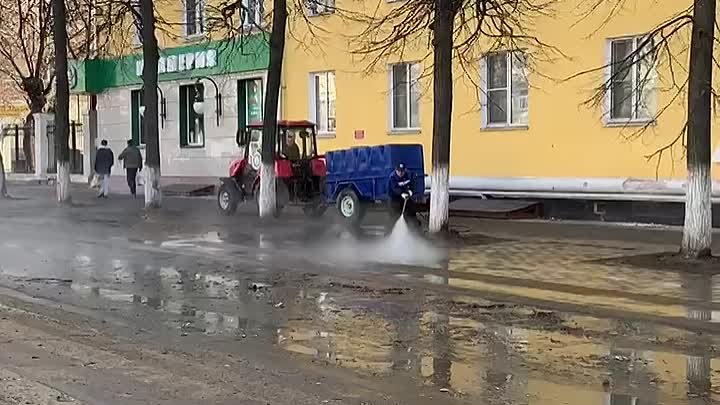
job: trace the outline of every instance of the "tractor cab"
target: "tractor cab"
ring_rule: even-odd
[[[315,126],[312,122],[306,121],[289,121],[284,120],[278,121],[275,151],[276,155],[276,161],[281,160],[288,160],[292,162],[307,161],[314,159],[318,157]],[[244,158],[249,160],[249,162],[255,170],[259,170],[261,163],[262,135],[263,127],[261,123],[248,125],[243,131],[238,133],[236,141],[239,147],[244,148]]]
[[[325,157],[318,153],[316,132],[314,123],[305,120],[297,121],[278,120],[275,147],[274,146],[278,201],[301,205],[307,213],[321,213],[325,210],[322,196],[326,173]],[[232,163],[230,169],[230,177],[220,179],[222,183],[218,200],[221,211],[227,215],[233,213],[238,202],[257,197],[259,190],[259,176],[262,163],[262,140],[263,124],[250,124],[236,134],[236,142],[243,152],[242,158]]]

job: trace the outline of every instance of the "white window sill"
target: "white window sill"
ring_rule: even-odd
[[[199,33],[195,34],[189,35],[184,35],[184,40],[187,42],[196,42],[202,40],[206,38],[206,34],[204,33]]]
[[[604,126],[612,128],[621,127],[637,127],[650,126],[655,125],[656,121],[652,119],[636,119],[634,120],[611,120],[605,121]]]
[[[390,135],[418,135],[422,132],[422,128],[391,128],[388,133]]]
[[[307,15],[309,17],[319,17],[333,15],[334,13],[334,11],[326,11],[324,12],[314,13],[308,12]]]
[[[509,125],[496,124],[492,125],[486,125],[481,128],[482,131],[525,131],[529,129],[529,125]]]
[[[318,132],[317,135],[318,138],[326,138],[324,139],[331,138],[336,138],[336,132]]]

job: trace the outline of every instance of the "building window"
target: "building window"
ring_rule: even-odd
[[[144,103],[144,93],[142,89],[131,91],[131,138],[135,145],[145,145],[145,137],[143,129],[144,121],[144,114],[145,110]]]
[[[399,63],[391,66],[391,98],[392,130],[416,130],[420,128],[419,104],[420,98],[419,78],[420,74],[420,65],[417,63]]]
[[[244,11],[243,22],[244,26],[248,28],[258,27],[262,26],[264,15],[264,4],[262,0],[243,0]]]
[[[311,74],[310,81],[311,90],[310,95],[310,104],[311,116],[315,123],[318,134],[334,134],[336,129],[336,97],[335,72],[320,72]]]
[[[504,126],[527,126],[529,113],[528,92],[528,83],[526,71],[526,57],[520,52],[499,52],[487,55],[483,58],[482,103],[483,127]]]
[[[306,2],[308,13],[308,15],[313,16],[333,13],[335,9],[335,0],[307,0]]]
[[[189,37],[192,36],[196,36],[204,34],[205,30],[204,19],[204,0],[185,0],[185,35]]]
[[[263,81],[259,78],[238,80],[238,124],[240,129],[244,128],[248,125],[261,124],[263,119],[263,110],[264,106],[263,95]]]
[[[631,38],[617,39],[609,41],[609,77],[607,81],[608,89],[608,106],[609,120],[622,122],[633,121],[652,121],[655,116],[656,94],[656,79],[657,75],[656,66],[657,59],[653,40],[646,37],[635,37]]]
[[[200,84],[180,86],[180,115],[180,147],[204,147],[205,143],[205,139],[204,120],[202,108],[204,107],[204,86]]]
[[[133,18],[133,32],[134,46],[138,46],[142,45],[142,34],[141,30],[142,28],[141,24],[140,11],[141,13],[139,4],[133,4],[132,6],[133,10],[132,14]]]

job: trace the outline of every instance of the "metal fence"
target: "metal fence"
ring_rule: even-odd
[[[31,173],[33,170],[34,134],[25,125],[11,125],[3,127],[2,138],[2,149],[3,153],[8,154],[8,158],[10,162],[10,172],[15,173]]]
[[[71,174],[83,174],[83,131],[82,124],[71,121],[69,128],[68,146],[70,150],[70,164]],[[48,124],[46,133],[48,138],[48,166],[47,173],[52,174],[57,173],[57,157],[59,156],[58,149],[59,145],[55,144],[55,124]]]

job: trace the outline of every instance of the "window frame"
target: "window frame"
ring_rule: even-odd
[[[520,50],[503,50],[484,54],[481,60],[481,85],[480,89],[481,99],[481,129],[493,130],[502,129],[528,129],[530,124],[529,107],[529,81],[526,69],[525,72],[525,81],[528,88],[527,105],[528,116],[526,122],[513,123],[512,95],[513,93],[513,80],[512,76],[513,70],[513,62],[518,54],[525,54]],[[488,59],[493,56],[505,55],[506,63],[505,69],[506,83],[504,90],[506,94],[506,117],[505,122],[490,122],[489,103],[488,93],[492,91],[500,91],[501,88],[493,89],[489,89],[489,74]],[[528,65],[526,61],[525,68]]]
[[[409,61],[403,62],[393,63],[389,65],[389,124],[390,132],[394,134],[413,133],[418,133],[422,131],[422,126],[420,102],[420,95],[418,98],[416,107],[418,120],[417,126],[412,126],[412,95],[413,81],[419,86],[420,80],[419,70],[421,67],[420,61]],[[407,116],[406,116],[408,127],[399,127],[395,126],[395,73],[394,68],[401,65],[406,65],[406,75],[410,79],[406,81],[406,90],[407,98],[406,102]],[[414,74],[418,77],[413,78]],[[417,72],[413,71],[417,68]]]
[[[193,105],[196,93],[200,95],[199,99],[205,102],[204,91],[204,86],[201,82],[179,86],[179,133],[179,143],[181,149],[200,149],[205,147],[207,136],[204,119],[204,115],[197,114],[194,110]],[[194,126],[195,119],[197,116],[202,134],[200,142],[190,143],[190,132],[191,124],[195,132],[197,138],[197,130]]]
[[[250,9],[250,3],[253,2],[257,4],[253,18],[254,21],[250,21],[250,13],[246,12],[243,18],[243,27],[250,30],[257,29],[264,26],[264,13],[265,15],[264,0],[243,0],[243,7],[248,10]]]
[[[651,105],[646,106],[650,113],[650,117],[639,117],[638,114],[640,100],[643,96],[645,89],[638,91],[638,71],[640,64],[639,60],[632,62],[631,69],[631,113],[629,118],[621,117],[613,118],[613,91],[612,70],[614,65],[613,60],[613,45],[618,42],[625,41],[632,41],[632,48],[631,53],[637,53],[639,44],[648,36],[644,34],[607,38],[606,43],[605,68],[604,86],[605,85],[603,120],[606,126],[648,125],[655,122],[657,118],[657,84],[653,82],[654,101]],[[651,67],[652,71],[650,77],[653,81],[657,82],[657,67],[658,61],[656,56]]]
[[[133,44],[135,48],[141,47],[143,43],[142,36],[142,28],[140,22],[140,20],[135,13],[140,14],[140,8],[139,4],[135,4],[131,6],[133,7],[134,12],[131,13],[133,18],[131,24],[133,28]]]
[[[306,0],[305,5],[307,15],[311,17],[321,16],[334,14],[336,6],[336,0]]]
[[[183,22],[184,20],[183,28],[184,28],[183,32],[185,39],[192,39],[204,37],[206,33],[205,18],[205,0],[191,0],[195,2],[195,11],[194,32],[190,34],[189,29],[191,26],[188,20],[188,0],[183,0]]]
[[[333,70],[329,70],[325,71],[320,71],[309,73],[309,115],[311,120],[315,123],[317,131],[317,135],[321,137],[335,137],[337,130],[337,86],[336,82],[337,78],[337,73]],[[327,102],[327,122],[325,123],[328,129],[321,131],[318,118],[318,104],[317,81],[322,75],[325,75],[329,83],[329,78],[332,74],[333,82],[333,86],[335,93],[335,98],[333,106],[334,114],[330,115],[330,107],[331,107],[329,90],[330,86],[328,84],[328,93],[326,94]],[[332,130],[329,129],[329,126],[331,118],[335,120],[335,124]]]
[[[236,83],[237,89],[238,126],[238,130],[243,130],[248,124],[248,114],[247,89],[247,84],[253,81],[260,82],[260,93],[261,97],[260,104],[260,119],[262,123],[264,112],[265,90],[265,79],[261,76],[256,77],[249,77],[238,79]]]
[[[144,107],[144,92],[143,88],[139,88],[130,90],[130,100],[131,122],[131,138],[140,149],[146,146],[145,137],[143,133],[144,127],[143,129],[144,119],[143,114],[140,114],[140,107]]]

